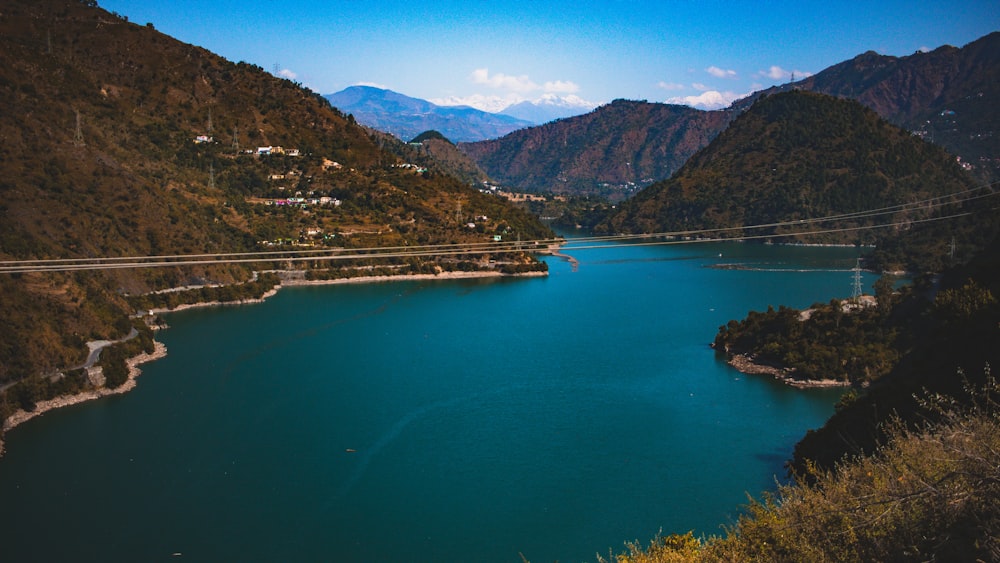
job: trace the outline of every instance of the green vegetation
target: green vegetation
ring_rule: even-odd
[[[781,369],[807,354],[815,358],[795,366],[813,378],[834,374],[854,384],[842,398],[833,417],[822,428],[808,433],[796,446],[790,469],[795,481],[751,501],[723,537],[696,538],[691,534],[657,538],[648,546],[629,544],[629,552],[616,557],[620,563],[719,561],[992,561],[1000,559],[1000,390],[990,366],[1000,365],[1000,351],[996,347],[1000,318],[1000,236],[972,259],[933,278],[919,278],[914,286],[893,294],[888,277],[875,284],[878,305],[845,313],[839,303],[814,306],[808,321],[788,307],[755,314],[721,327],[715,345],[723,351],[757,354]]]
[[[796,483],[780,486],[776,492],[750,502],[741,518],[723,536],[701,540],[689,534],[658,538],[647,548],[632,543],[629,553],[617,556],[618,563],[659,563],[725,561],[795,562],[904,561],[994,561],[1000,558],[1000,430],[1000,386],[988,375],[985,384],[960,400],[932,394],[923,400],[924,412],[940,421],[913,429],[897,422],[886,426],[887,441],[873,455],[844,461],[829,471],[813,468]]]
[[[422,133],[410,141],[410,143],[421,143],[432,139],[437,140],[441,140],[445,141],[450,142],[443,134],[438,131],[434,130],[429,130]]]
[[[828,305],[816,304],[805,312],[781,306],[776,310],[770,306],[766,312],[752,312],[742,321],[731,321],[720,329],[713,344],[717,351],[728,356],[742,355],[752,359],[754,363],[780,369],[790,381],[831,380],[866,386],[889,372],[899,360],[900,351],[897,343],[910,325],[902,315],[890,316],[892,292],[886,292],[877,306],[868,306],[847,301],[832,300]]]
[[[529,240],[554,236],[535,217],[497,197],[470,188],[473,178],[456,179],[425,150],[370,133],[318,95],[251,64],[227,60],[100,9],[94,2],[13,0],[5,3],[0,21],[0,50],[6,63],[0,71],[1,130],[0,165],[0,261],[220,254],[267,250],[336,249],[486,242],[496,233]],[[123,339],[133,329],[128,317],[137,309],[166,308],[198,301],[234,301],[259,296],[277,282],[265,274],[252,283],[253,271],[288,268],[288,263],[264,262],[57,273],[0,274],[0,326],[0,421],[18,405],[28,408],[42,398],[85,388],[89,383],[75,376],[49,377],[86,361],[86,341]],[[543,265],[525,252],[512,257],[475,256],[442,265],[429,257],[413,258],[413,269],[471,268],[493,259],[497,270],[540,269]],[[108,385],[124,381],[124,359],[133,351],[122,344],[101,354]],[[207,286],[187,292],[160,292],[182,286]],[[439,143],[459,154],[448,141],[429,137],[428,144]],[[299,262],[294,266],[307,270],[315,265]]]
[[[263,273],[258,276],[256,280],[240,284],[231,284],[215,287],[203,287],[189,290],[152,293],[128,297],[127,301],[136,311],[146,311],[154,309],[173,309],[181,305],[201,303],[230,303],[263,298],[264,294],[280,284],[280,278],[274,273]]]
[[[4,420],[18,410],[34,411],[38,402],[83,392],[94,388],[94,383],[89,377],[86,369],[76,368],[62,371],[52,371],[39,375],[32,375],[12,383],[0,395],[0,420]],[[135,330],[134,336],[107,347],[101,351],[99,364],[105,378],[104,386],[113,389],[124,383],[128,375],[127,360],[141,353],[153,353],[154,345],[152,330],[141,320],[134,320],[129,327]],[[84,365],[82,360],[76,365]]]
[[[998,233],[996,220],[952,223],[944,227],[918,225],[919,221],[940,215],[970,212],[992,215],[982,204],[950,205],[937,212],[924,205],[885,215],[864,215],[842,218],[834,223],[812,224],[811,219],[892,207],[962,192],[974,187],[973,181],[946,152],[886,122],[858,103],[799,90],[761,98],[706,148],[696,154],[669,180],[655,184],[620,206],[620,210],[598,226],[595,231],[632,233],[722,229],[710,236],[783,238],[810,231],[839,230],[795,237],[813,243],[864,243],[887,248],[874,256],[872,267],[889,270],[938,271],[948,264],[941,261],[952,239],[967,259]],[[734,226],[783,224],[748,230]],[[865,229],[889,223],[894,228]]]

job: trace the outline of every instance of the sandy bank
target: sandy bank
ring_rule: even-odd
[[[771,366],[755,363],[752,358],[744,354],[736,354],[729,358],[728,363],[742,373],[754,375],[769,375],[788,385],[799,388],[813,388],[846,387],[850,386],[849,382],[837,380],[797,380],[792,378],[793,370],[778,368]]]
[[[574,257],[561,251],[562,245],[550,245],[546,251],[542,251],[541,253],[550,255],[567,261],[571,266],[571,270],[574,272],[578,271],[579,265],[579,261]]]

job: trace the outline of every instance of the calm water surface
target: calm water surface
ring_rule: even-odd
[[[4,561],[157,561],[515,561],[592,561],[630,539],[646,542],[660,531],[714,534],[733,519],[747,494],[772,488],[797,438],[830,416],[840,390],[794,390],[762,377],[744,376],[725,365],[708,346],[721,324],[772,304],[802,307],[851,294],[854,249],[775,247],[735,244],[613,248],[578,251],[579,269],[552,258],[548,279],[412,282],[285,289],[263,305],[185,311],[166,317],[172,328],[159,334],[170,350],[167,358],[145,366],[137,389],[129,394],[53,412],[8,433],[8,453],[0,463],[0,543]],[[721,264],[740,264],[742,269],[712,268]]]

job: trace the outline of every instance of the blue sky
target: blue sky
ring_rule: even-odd
[[[620,98],[687,103],[703,108],[718,107],[753,91],[816,72],[869,50],[899,57],[946,44],[961,46],[1000,28],[1000,5],[995,1],[944,2],[923,0],[859,2],[815,1],[630,1],[390,0],[381,2],[220,0],[98,0],[101,7],[141,24],[152,23],[157,29],[183,41],[204,47],[234,61],[246,61],[293,79],[324,95],[358,84],[374,85],[439,103],[466,104],[495,111],[512,102],[559,96],[599,105]]]

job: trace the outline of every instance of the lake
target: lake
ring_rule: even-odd
[[[851,295],[857,249],[721,244],[608,247],[572,252],[580,266],[552,257],[547,278],[434,281],[288,288],[260,305],[198,309],[165,315],[171,327],[157,335],[170,349],[167,358],[145,365],[134,392],[45,414],[9,433],[0,469],[0,539],[5,561],[151,561],[177,558],[201,561],[522,561],[596,561],[596,553],[620,552],[628,539],[646,543],[658,533],[719,534],[736,516],[747,495],[773,489],[797,439],[829,418],[841,389],[793,390],[764,376],[744,376],[726,365],[709,346],[719,326],[769,305],[803,306]],[[869,293],[875,276],[863,277]]]

